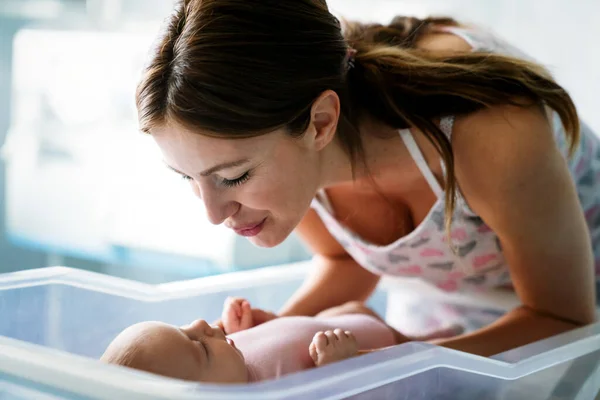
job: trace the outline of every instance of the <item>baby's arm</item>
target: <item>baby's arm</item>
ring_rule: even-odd
[[[242,298],[232,297],[228,297],[225,302],[222,314],[221,325],[226,334],[231,334],[254,327],[254,326],[271,320],[277,318],[275,314],[251,307],[249,302]]]

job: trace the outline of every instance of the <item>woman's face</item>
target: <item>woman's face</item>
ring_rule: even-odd
[[[299,138],[293,138],[282,129],[265,135],[244,139],[223,139],[206,136],[199,132],[193,132],[178,124],[170,123],[152,131],[152,136],[158,145],[168,166],[188,181],[195,195],[203,201],[209,220],[214,224],[224,224],[256,245],[264,247],[271,247],[279,244],[291,233],[307,211],[313,198],[321,183],[321,146],[310,131],[315,129],[312,123],[308,131]]]

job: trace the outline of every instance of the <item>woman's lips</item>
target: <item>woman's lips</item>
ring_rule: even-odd
[[[237,234],[241,236],[250,237],[258,235],[262,230],[263,229],[266,218],[261,221],[261,222],[243,227],[239,228],[232,228]]]

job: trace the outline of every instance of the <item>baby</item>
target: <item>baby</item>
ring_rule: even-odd
[[[105,362],[122,365],[178,379],[216,383],[247,383],[276,378],[291,373],[320,366],[373,350],[392,346],[409,340],[384,323],[376,314],[361,303],[353,302],[325,311],[315,317],[281,317],[256,309],[252,309],[246,300],[238,298],[228,298],[225,303],[222,318],[223,329],[217,326],[210,326],[205,320],[197,320],[187,326],[177,327],[158,322],[143,322],[127,328],[113,340],[101,358]],[[267,321],[254,327],[253,314],[260,312]]]

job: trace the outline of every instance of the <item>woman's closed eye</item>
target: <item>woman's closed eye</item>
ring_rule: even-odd
[[[231,187],[239,186],[246,182],[250,177],[250,172],[248,171],[239,177],[234,179],[232,179],[220,178],[219,183],[221,185],[228,188]],[[181,178],[186,181],[190,181],[194,179],[193,178],[189,176],[181,174]]]
[[[250,177],[250,172],[248,171],[239,177],[234,179],[229,179],[223,178],[221,179],[220,184],[224,186],[225,187],[232,187],[239,186],[246,182]]]

